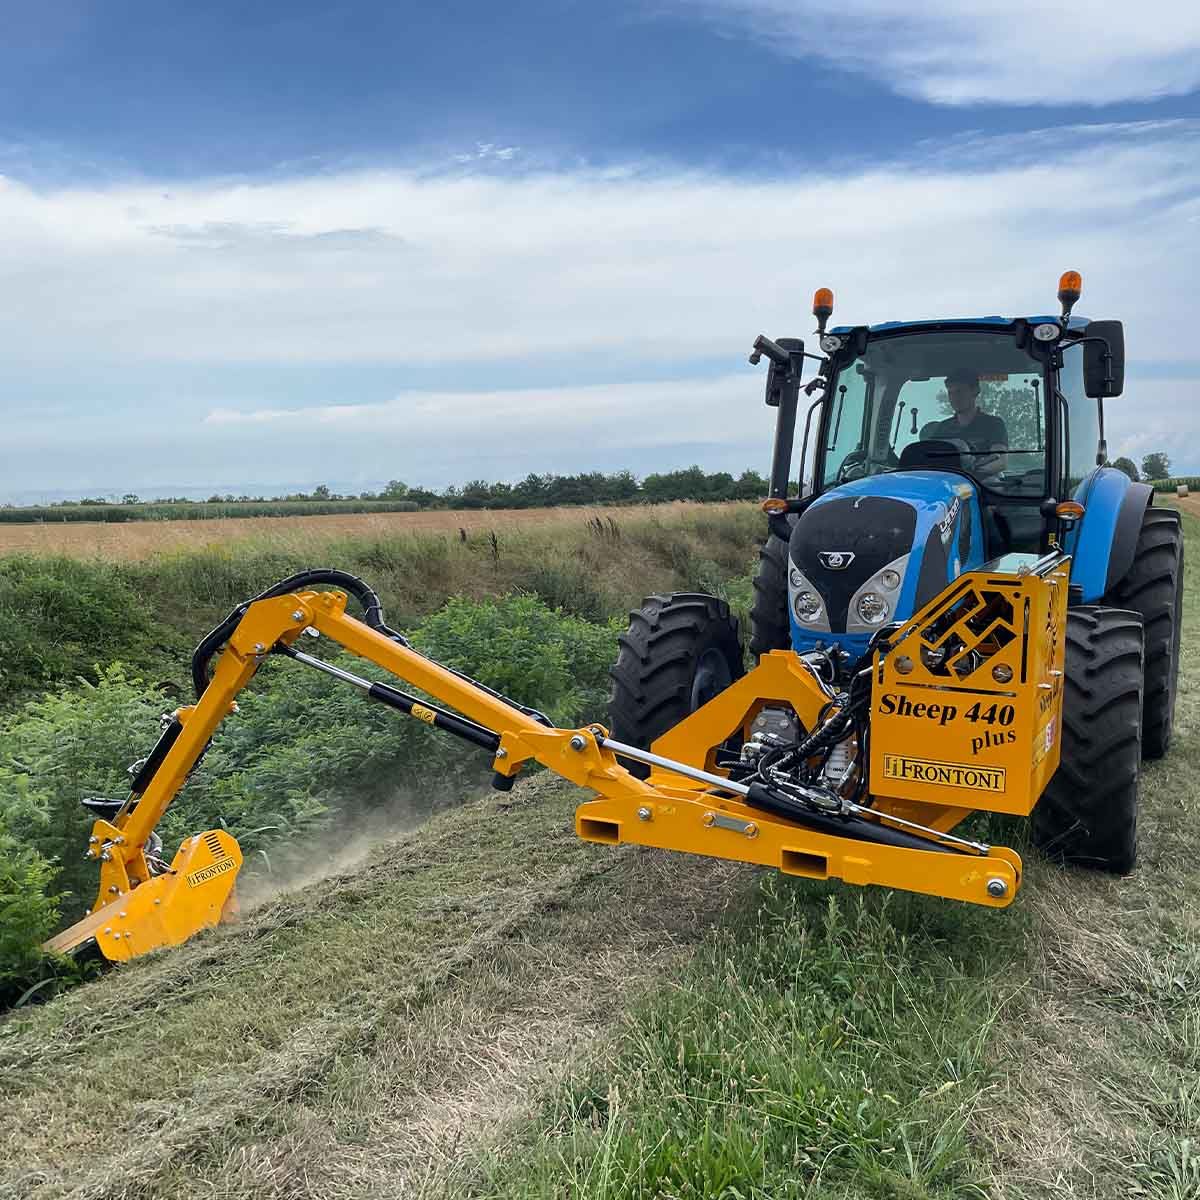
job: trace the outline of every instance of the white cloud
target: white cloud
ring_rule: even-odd
[[[114,482],[210,481],[223,463],[256,481],[300,478],[275,450],[285,442],[321,478],[406,476],[428,482],[590,465],[617,465],[621,448],[661,447],[661,466],[686,465],[701,446],[736,445],[741,464],[764,467],[768,453],[758,374],[743,362],[754,333],[809,334],[812,287],[831,285],[839,298],[834,322],[1053,311],[1056,276],[1068,266],[1084,272],[1083,313],[1125,318],[1131,360],[1196,360],[1200,122],[1045,132],[998,147],[979,141],[916,163],[765,180],[645,169],[448,177],[379,170],[270,182],[145,183],[40,191],[0,179],[0,363],[13,385],[0,389],[0,479]],[[361,367],[429,368],[453,395],[342,388],[315,412],[255,395],[256,370]],[[70,419],[40,424],[18,386],[21,374],[42,384],[78,363],[139,384],[71,403]],[[1157,384],[1136,411],[1141,432],[1200,437],[1191,384]],[[192,395],[182,380],[213,366],[245,375],[228,397]],[[720,374],[715,383],[637,384],[590,390],[599,363],[609,379]],[[474,394],[461,382],[466,373],[489,379]],[[533,378],[546,386],[514,391]]]
[[[627,445],[633,431],[640,447],[680,442],[679,413],[688,412],[687,440],[691,443],[719,445],[731,441],[729,417],[740,399],[759,398],[754,383],[757,376],[749,371],[713,379],[459,392],[410,391],[378,403],[242,410],[219,408],[207,412],[202,424],[212,427],[250,427],[288,423],[302,429],[380,436],[414,434],[425,443],[450,442],[462,434],[463,414],[491,437],[533,439],[542,445],[586,438],[588,445],[598,449]]]
[[[676,9],[703,14],[729,36],[754,36],[785,56],[824,60],[864,74],[903,94],[939,104],[1042,104],[1097,105],[1186,94],[1200,87],[1200,6],[1193,0],[1095,0],[1083,5],[1046,3],[1042,0],[929,0],[901,8],[892,0],[844,0],[833,8],[810,0],[669,0]]]
[[[455,362],[593,351],[659,359],[736,351],[760,326],[803,331],[812,283],[829,283],[839,291],[842,312],[856,320],[903,315],[1045,308],[1062,265],[1084,270],[1086,307],[1171,321],[1191,306],[1191,280],[1178,278],[1177,262],[1195,258],[1195,197],[1200,189],[1200,128],[1180,124],[1116,129],[1107,137],[1034,139],[1040,153],[1016,164],[934,161],[918,167],[884,166],[841,174],[755,181],[698,173],[573,172],[429,179],[398,171],[375,171],[260,183],[143,184],[43,192],[0,180],[0,352],[9,360],[42,362],[60,355],[142,361],[443,363],[451,386]],[[1153,276],[1155,288],[1129,295],[1128,283]]]

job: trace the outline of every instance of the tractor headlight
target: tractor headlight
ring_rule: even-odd
[[[847,633],[863,633],[872,631],[886,621],[903,617],[900,603],[910,556],[904,555],[883,566],[860,585],[851,598],[847,611]]]
[[[802,622],[810,622],[821,614],[823,606],[820,597],[811,591],[804,590],[797,593],[793,603],[793,607],[798,620]]]
[[[868,625],[878,625],[885,621],[890,613],[890,607],[887,601],[877,593],[871,592],[865,592],[858,598],[857,611],[859,618]]]
[[[823,596],[808,577],[793,563],[789,563],[788,580],[788,597],[789,607],[794,618],[801,626],[811,631],[828,632],[830,628],[829,618]]]

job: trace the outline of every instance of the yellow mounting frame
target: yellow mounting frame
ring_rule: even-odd
[[[145,789],[111,820],[96,820],[87,852],[101,864],[99,894],[90,914],[46,945],[65,952],[93,940],[109,959],[126,959],[158,947],[176,944],[235,913],[234,885],[242,857],[236,841],[222,830],[206,831],[184,841],[167,873],[152,874],[144,851],[150,836],[220,724],[237,709],[235,698],[277,642],[289,647],[308,626],[500,736],[493,766],[500,775],[513,776],[530,760],[597,794],[577,808],[576,831],[585,840],[604,844],[633,843],[768,866],[796,876],[894,887],[996,907],[1010,904],[1020,883],[1021,860],[1014,851],[997,846],[977,854],[905,848],[830,834],[778,817],[661,766],[643,780],[630,773],[604,743],[608,731],[598,724],[570,730],[552,728],[346,613],[347,593],[303,591],[251,602],[230,636],[202,698],[174,714],[183,728]],[[872,779],[884,779],[883,756],[900,752],[945,758],[945,727],[913,730],[881,710],[890,691],[944,698],[968,686],[1009,697],[1022,706],[1015,748],[1029,765],[1009,803],[947,787],[898,787],[895,797],[874,797],[873,810],[948,833],[975,807],[1028,812],[1057,764],[1067,559],[1059,557],[1046,572],[969,575],[911,620],[876,659],[873,683]],[[790,705],[808,730],[815,726],[830,696],[794,653],[782,650],[764,655],[758,666],[661,737],[652,748],[657,755],[712,773],[714,749],[750,724],[765,704]],[[965,589],[1005,588],[1013,603],[1008,626],[1021,629],[997,650],[993,629],[971,629],[965,611],[960,621],[938,627],[941,646],[949,637],[958,655],[990,650],[987,667],[1009,665],[1017,682],[1002,686],[936,675],[913,652],[932,620]],[[433,712],[418,705],[412,715],[431,721]],[[900,658],[913,660],[906,675]]]

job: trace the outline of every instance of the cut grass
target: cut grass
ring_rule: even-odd
[[[715,863],[698,873],[682,861],[628,851],[598,853],[572,834],[572,790],[541,774],[505,798],[491,797],[434,818],[420,833],[379,848],[359,872],[314,884],[253,911],[243,925],[211,931],[177,950],[146,958],[37,1010],[17,1012],[0,1027],[0,1198],[188,1196],[377,1196],[444,1171],[463,1123],[509,1116],[531,1084],[569,1055],[628,998],[679,960],[679,944],[695,938],[723,903],[721,881],[735,870]],[[663,893],[676,896],[669,909],[656,903]]]
[[[951,910],[925,898],[835,890],[768,876],[741,915],[707,940],[681,979],[641,1007],[609,1054],[547,1101],[520,1146],[483,1162],[463,1182],[471,1194],[493,1197],[582,1195],[595,1198],[672,1196],[682,1198],[891,1195],[982,1196],[986,1172],[972,1151],[966,1129],[991,1074],[986,1052],[990,1028],[1012,985],[1004,979],[1023,925],[1019,916],[987,910]]]

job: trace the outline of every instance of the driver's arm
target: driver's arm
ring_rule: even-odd
[[[1006,427],[1002,420],[997,419],[998,426],[997,440],[989,445],[990,456],[980,455],[975,459],[975,473],[982,478],[991,478],[999,475],[1005,471],[1007,466],[1008,435]]]

